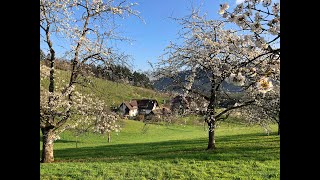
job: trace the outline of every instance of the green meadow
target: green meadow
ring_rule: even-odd
[[[203,126],[183,124],[181,125],[171,125],[145,124],[141,122],[132,120],[124,120],[122,127],[122,131],[118,134],[112,133],[112,139],[109,144],[106,137],[102,135],[89,133],[76,137],[70,132],[66,132],[61,135],[61,139],[56,141],[54,146],[55,162],[40,165],[41,170],[40,175],[41,179],[280,179],[280,138],[276,133],[276,126],[272,126],[273,133],[267,135],[260,126],[247,126],[239,124],[224,122],[217,127],[216,134],[216,143],[217,149],[213,151],[205,151],[208,142],[207,133]]]

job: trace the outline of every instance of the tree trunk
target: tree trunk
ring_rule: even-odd
[[[45,128],[41,128],[43,136],[43,143],[42,154],[42,158],[41,162],[44,163],[49,163],[54,161],[53,146],[54,139],[53,134],[53,128],[47,127]]]
[[[211,119],[209,123],[208,121],[209,131],[209,138],[207,150],[214,150],[215,148],[215,135],[214,137],[215,124],[214,119]]]
[[[108,143],[112,142],[111,141],[111,134],[112,133],[108,132]]]
[[[51,54],[50,63],[50,81],[49,88],[49,92],[54,92],[55,78],[54,76],[55,74],[54,68],[55,64],[55,51],[52,49],[50,49]]]
[[[207,112],[208,116],[206,120],[207,123],[209,128],[208,131],[209,138],[207,150],[213,150],[216,148],[215,145],[215,138],[214,134],[215,126],[215,112],[216,98],[215,83],[214,79],[214,75],[213,74],[213,78],[211,81],[211,89],[210,100],[207,110],[208,108]]]

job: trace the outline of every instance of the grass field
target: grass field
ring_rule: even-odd
[[[130,120],[126,120],[122,131],[118,134],[112,134],[112,142],[107,144],[107,138],[96,134],[88,134],[78,138],[77,149],[76,146],[76,137],[69,132],[62,134],[61,139],[55,142],[55,162],[48,164],[41,164],[41,179],[158,179],[280,179],[280,137],[276,135],[276,126],[272,126],[273,132],[268,137],[259,126],[252,126],[248,127],[240,124],[225,123],[220,125],[217,129],[216,134],[216,141],[217,149],[214,151],[205,151],[207,144],[207,134],[203,126],[179,125],[147,125],[145,128],[143,123]]]

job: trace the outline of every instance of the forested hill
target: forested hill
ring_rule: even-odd
[[[104,100],[109,107],[118,106],[124,101],[127,101],[131,99],[138,99],[145,98],[156,99],[160,104],[165,100],[169,100],[169,95],[162,93],[154,91],[154,90],[141,87],[134,86],[129,84],[119,82],[115,82],[108,80],[91,76],[86,77],[86,81],[91,83],[86,83],[86,87],[79,85],[76,86],[76,89],[85,94],[91,93],[100,98]],[[56,84],[60,83],[64,83],[64,84],[68,82],[70,78],[70,71],[60,70],[62,69],[56,69],[57,74],[56,75],[56,79],[57,83]],[[42,79],[40,82],[43,87],[48,88],[50,82],[46,79]],[[42,61],[41,64],[45,64]]]

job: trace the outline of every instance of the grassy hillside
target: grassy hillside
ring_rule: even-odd
[[[94,94],[101,99],[103,99],[108,106],[112,105],[116,106],[120,105],[123,101],[127,101],[131,99],[150,98],[155,99],[161,104],[164,100],[168,100],[169,98],[167,95],[153,91],[153,90],[133,86],[114,82],[97,78],[92,77],[88,78],[92,81],[92,86],[89,88],[78,85],[76,89],[85,94],[90,93]],[[60,83],[66,84],[70,78],[70,72],[60,70],[56,70],[57,74],[56,75],[56,80]],[[49,80],[42,80],[41,83],[44,87],[49,87]]]
[[[55,144],[55,162],[48,164],[41,164],[41,179],[279,179],[280,173],[280,138],[276,134],[276,126],[271,127],[274,132],[267,136],[260,127],[256,126],[251,127],[225,123],[217,128],[216,137],[217,148],[216,151],[205,151],[207,144],[207,133],[202,126],[189,126],[173,125],[169,126],[151,125],[144,127],[143,123],[126,119],[122,132],[118,134],[112,133],[112,143],[107,143],[107,138],[96,134],[88,134],[78,138],[78,148],[76,148],[76,138],[69,132],[65,132]]]

